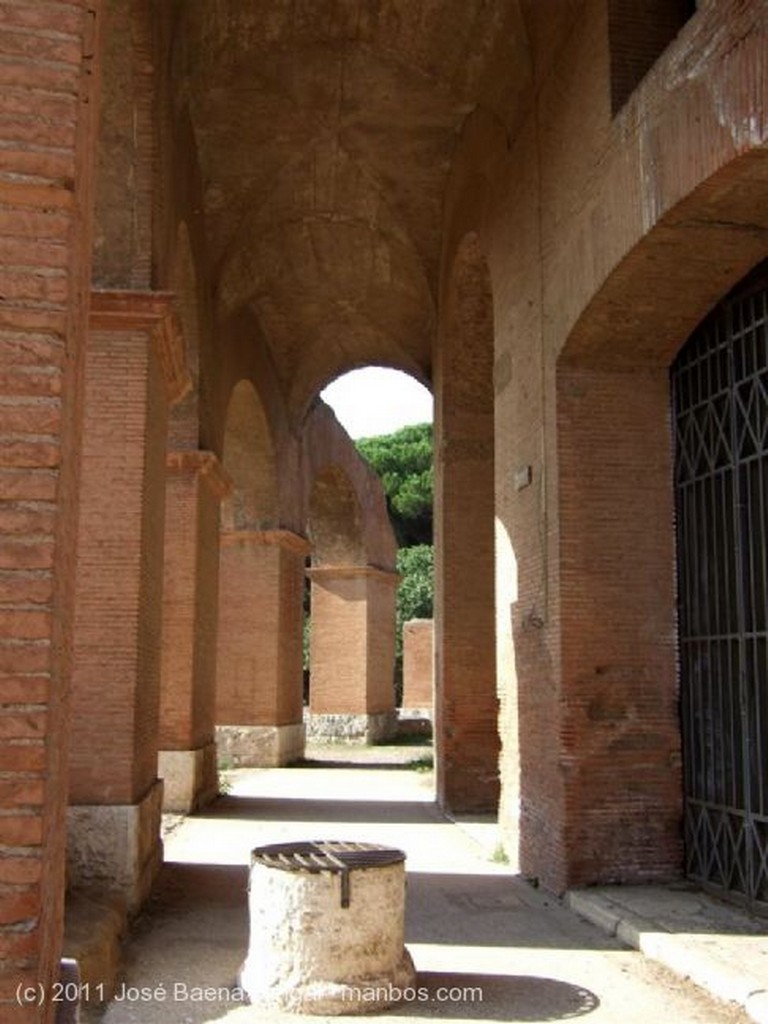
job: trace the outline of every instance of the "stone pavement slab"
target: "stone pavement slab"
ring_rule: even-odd
[[[567,905],[592,923],[719,998],[739,1003],[757,1024],[768,1024],[768,921],[750,917],[740,910],[690,887],[676,886],[613,886],[571,891],[566,898]]]

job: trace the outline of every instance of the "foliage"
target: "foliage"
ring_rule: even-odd
[[[398,656],[402,655],[402,624],[412,619],[433,617],[433,547],[425,544],[400,549],[397,558],[397,568],[402,577],[397,594],[397,616]]]
[[[372,467],[382,482],[393,527],[399,546],[403,547],[432,543],[433,476],[432,425],[428,423],[406,427],[392,434],[358,440],[355,447]]]
[[[434,770],[434,756],[430,753],[409,761],[407,767],[418,772],[428,772]]]

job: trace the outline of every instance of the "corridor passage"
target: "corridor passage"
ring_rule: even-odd
[[[185,1024],[259,1022],[296,1019],[243,1005],[233,985],[247,946],[247,866],[250,850],[257,845],[301,839],[352,839],[398,846],[406,851],[408,875],[406,941],[418,970],[417,996],[386,1013],[366,1019],[535,1022],[581,1019],[600,1024],[742,1024],[748,1017],[731,1007],[713,1001],[569,912],[554,898],[517,875],[514,865],[501,863],[490,821],[453,823],[444,817],[433,802],[433,777],[420,750],[371,749],[353,752],[359,762],[340,769],[330,759],[348,754],[327,753],[304,768],[231,771],[229,793],[200,815],[171,822],[166,842],[166,864],[157,891],[136,926],[127,950],[125,983],[108,1009],[84,1014],[86,1024]]]

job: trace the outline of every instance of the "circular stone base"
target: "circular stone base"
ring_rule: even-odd
[[[258,1007],[296,1013],[316,1015],[347,1015],[371,1013],[385,1009],[399,1002],[405,990],[414,987],[416,974],[410,953],[404,948],[402,959],[395,969],[386,976],[358,978],[353,982],[316,981],[284,988],[269,986],[261,990],[254,984],[255,980],[248,977],[247,962],[243,968],[240,979],[241,988],[248,994],[251,1005]]]

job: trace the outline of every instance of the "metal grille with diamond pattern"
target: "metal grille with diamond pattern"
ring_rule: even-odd
[[[768,906],[768,559],[768,268],[762,268],[715,310],[685,345],[672,368],[673,413],[676,444],[675,460],[681,702],[685,773],[685,829],[687,873],[691,879],[738,896],[755,908]]]

